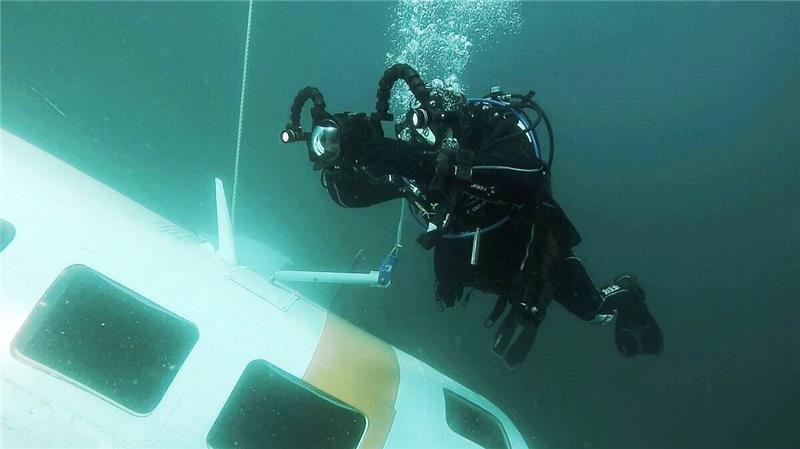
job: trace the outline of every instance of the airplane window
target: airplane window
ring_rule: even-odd
[[[53,370],[104,397],[137,414],[145,414],[153,411],[164,395],[198,338],[198,330],[194,325],[151,302],[138,294],[85,266],[73,265],[64,270],[42,297],[15,338],[16,352],[40,366]]]
[[[447,424],[454,432],[487,449],[508,449],[508,440],[502,425],[497,418],[479,406],[449,390],[444,389]]]
[[[13,239],[15,235],[15,228],[11,224],[4,220],[0,219],[0,252],[5,249],[8,245]]]
[[[248,364],[208,434],[207,445],[213,449],[352,449],[357,447],[366,428],[366,419],[360,413],[262,360],[255,360]]]

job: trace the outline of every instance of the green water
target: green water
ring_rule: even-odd
[[[468,35],[473,44],[458,76],[466,91],[478,96],[497,83],[512,91],[536,90],[554,123],[558,144],[554,180],[557,197],[585,237],[578,251],[598,284],[625,270],[639,274],[666,335],[666,350],[660,357],[628,360],[616,355],[610,330],[587,326],[554,305],[527,362],[509,373],[489,354],[492,332],[481,325],[494,300],[477,294],[469,306],[437,313],[433,300],[431,255],[412,243],[417,230],[407,225],[400,269],[390,290],[320,289],[320,295],[341,315],[479,391],[507,412],[533,446],[545,448],[799,448],[796,419],[800,385],[797,278],[800,271],[800,9],[799,3],[721,3],[523,3],[515,7],[521,27],[484,38]],[[199,231],[214,229],[213,176],[232,183],[247,3],[1,2],[2,127],[51,152],[157,212]],[[305,268],[346,269],[359,247],[376,263],[394,241],[396,202],[356,211],[335,207],[310,168],[302,145],[281,146],[276,137],[287,120],[289,103],[297,89],[311,84],[323,90],[330,110],[371,111],[378,79],[397,41],[386,30],[396,29],[395,3],[258,2],[254,8],[236,229],[277,249]]]

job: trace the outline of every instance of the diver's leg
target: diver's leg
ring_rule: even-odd
[[[543,239],[546,235],[536,235],[536,228],[527,223],[522,223],[521,231],[511,236],[505,235],[502,243],[515,245],[518,252],[517,257],[507,257],[512,252],[507,249],[492,255],[491,259],[496,267],[493,273],[498,278],[501,272],[508,277],[503,277],[505,289],[498,289],[498,300],[492,313],[484,323],[488,326],[492,326],[510,304],[510,309],[497,331],[492,349],[494,354],[503,360],[508,368],[513,369],[521,363],[532,348],[540,325],[545,315],[549,300],[543,300],[543,280],[550,272],[550,266],[546,263],[557,259],[542,256],[541,251],[545,246],[536,244],[536,237]],[[521,240],[527,242],[527,246],[517,245]]]
[[[580,260],[573,253],[561,262],[558,272],[559,281],[555,299],[573,314],[586,321],[606,323],[616,318],[615,329],[615,339],[618,349],[623,355],[630,356],[641,353],[654,354],[661,352],[663,345],[663,337],[656,321],[644,303],[645,296],[644,291],[637,283],[635,277],[629,275],[621,276],[611,284],[599,290],[596,288]]]
[[[555,300],[576,316],[586,321],[596,320],[604,302],[604,298],[595,286],[578,257],[571,253],[560,263],[557,272],[558,279]]]
[[[436,303],[438,308],[453,307],[455,303],[461,299],[465,285],[468,280],[469,247],[465,240],[449,240],[443,239],[436,246],[434,250],[434,269],[435,275],[434,286]]]

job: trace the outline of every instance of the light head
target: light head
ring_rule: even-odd
[[[292,128],[291,125],[287,125],[287,127],[280,133],[279,137],[282,143],[287,144],[296,142],[307,138],[307,133],[303,133],[302,130]]]

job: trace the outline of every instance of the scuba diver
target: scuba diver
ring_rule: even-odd
[[[633,275],[620,275],[611,284],[597,289],[573,249],[582,238],[553,197],[551,187],[554,144],[551,124],[543,109],[534,101],[532,91],[526,95],[504,94],[498,87],[482,98],[466,98],[437,79],[427,85],[412,67],[398,63],[385,71],[378,85],[376,113],[329,113],[320,90],[309,86],[299,91],[292,104],[290,121],[280,135],[283,143],[306,141],[308,156],[333,201],[343,207],[363,207],[398,198],[406,199],[415,219],[424,227],[417,241],[426,249],[434,248],[435,298],[441,308],[454,306],[458,301],[467,302],[473,289],[498,296],[496,305],[484,325],[491,327],[508,310],[496,333],[491,350],[513,369],[529,352],[550,303],[554,300],[580,319],[604,325],[615,320],[615,343],[624,356],[661,353],[664,341],[659,326],[645,304],[645,293]],[[416,102],[395,128],[397,139],[385,138],[381,121],[393,121],[389,103],[392,86],[399,80],[405,81]],[[305,132],[300,123],[301,108],[311,100],[312,132]],[[543,159],[536,127],[545,124],[549,146],[548,159]],[[536,114],[532,121],[526,111]]]

